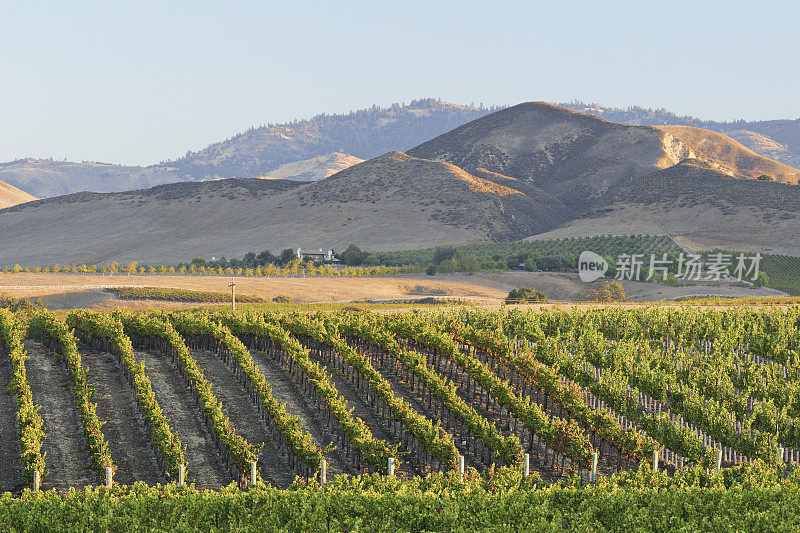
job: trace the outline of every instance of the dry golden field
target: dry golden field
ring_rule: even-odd
[[[236,278],[236,294],[255,296],[269,301],[278,296],[286,296],[296,303],[341,302],[400,299],[424,296],[468,298],[482,307],[499,307],[503,299],[511,289],[524,286],[536,288],[546,293],[554,306],[573,306],[586,285],[579,281],[576,274],[510,271],[459,275],[373,277],[353,278]],[[0,274],[0,296],[41,298],[50,309],[129,307],[177,307],[199,304],[120,300],[103,288],[126,286],[164,287],[228,293],[230,277],[162,275],[129,275],[36,274],[30,273]],[[720,283],[710,283],[671,287],[658,284],[625,281],[623,285],[632,305],[669,300],[689,295],[752,296],[771,296],[775,293],[769,289],[755,289]]]

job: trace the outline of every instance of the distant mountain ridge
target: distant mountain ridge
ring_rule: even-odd
[[[284,164],[267,172],[268,177],[294,180],[299,181],[319,181],[349,167],[364,161],[363,159],[347,154],[337,152],[303,160]]]
[[[79,163],[27,158],[0,164],[0,179],[37,197],[48,197],[83,191],[112,192],[141,189],[167,183],[235,177],[269,177],[270,172],[286,165],[336,153],[359,160],[369,159],[394,150],[404,151],[420,143],[497,109],[451,104],[435,99],[420,99],[405,105],[396,104],[385,108],[376,106],[341,115],[318,115],[310,119],[253,128],[197,152],[190,152],[181,158],[144,167],[88,162]],[[326,175],[344,168],[341,158],[326,168],[317,168],[310,175],[305,168],[294,174],[282,168],[279,176],[289,179],[307,180],[314,176]]]
[[[0,180],[38,197],[48,197],[82,191],[112,192],[145,188],[167,183],[234,177],[254,177],[269,176],[271,171],[287,165],[276,177],[299,180],[306,180],[340,170],[342,166],[336,162],[329,168],[320,167],[308,174],[308,162],[294,166],[301,169],[292,175],[292,165],[338,152],[357,159],[365,160],[394,150],[406,152],[413,147],[475,119],[502,108],[452,104],[429,98],[416,100],[407,105],[396,104],[385,108],[375,106],[346,114],[317,116],[307,120],[297,120],[290,123],[255,127],[197,152],[190,152],[181,158],[145,167],[129,166],[90,162],[63,162],[44,159],[22,159],[0,164]],[[796,168],[800,168],[800,120],[714,122],[674,114],[662,109],[656,110],[633,107],[624,110],[579,102],[571,102],[561,106],[624,124],[661,126],[665,125],[698,127],[725,134],[758,154]]]
[[[492,108],[457,105],[434,99],[420,99],[405,105],[396,104],[386,108],[375,106],[346,114],[334,115],[317,115],[311,119],[282,124],[257,127],[174,161],[166,161],[162,165],[173,168],[184,178],[194,180],[212,177],[253,177],[267,174],[269,170],[285,164],[335,152],[349,154],[364,160],[373,158],[392,151],[405,151],[422,142],[496,110]]]

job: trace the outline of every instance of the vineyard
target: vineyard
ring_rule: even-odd
[[[143,299],[152,300],[212,303],[229,302],[233,299],[231,293],[225,293],[158,287],[115,287],[107,290],[115,294],[117,298],[125,300],[141,300]],[[264,302],[264,300],[253,296],[241,294],[235,297],[238,302],[248,302],[255,303]]]
[[[737,308],[724,311],[661,307],[657,308],[485,312],[466,308],[387,315],[364,312],[298,313],[209,311],[96,313],[80,310],[59,316],[46,310],[0,311],[0,345],[4,400],[2,491],[32,499],[31,486],[53,494],[84,488],[86,501],[100,505],[105,490],[116,490],[121,502],[137,494],[146,499],[159,492],[173,499],[206,488],[230,494],[228,513],[261,499],[279,508],[303,493],[321,507],[360,490],[405,495],[413,508],[439,492],[440,515],[461,498],[477,508],[484,502],[474,494],[510,499],[513,487],[527,489],[502,505],[541,505],[568,489],[579,499],[593,493],[598,502],[615,490],[697,490],[715,485],[720,491],[757,484],[768,495],[780,485],[797,496],[800,456],[800,310]],[[412,517],[399,518],[401,504],[394,500],[396,523],[415,530]],[[210,492],[192,504],[221,505]],[[327,482],[330,500],[317,500],[319,484]],[[27,513],[7,500],[3,513]]]
[[[769,282],[768,286],[785,292],[791,295],[796,295],[800,296],[800,257],[795,256],[777,255],[765,254],[762,260],[762,268],[769,276]]]
[[[667,235],[607,235],[603,236],[508,242],[451,246],[451,255],[474,255],[478,261],[504,259],[509,266],[524,263],[526,258],[533,254],[543,257],[566,257],[576,258],[586,249],[599,254],[615,257],[622,254],[642,254],[649,258],[650,254],[678,253],[683,250]],[[370,253],[366,261],[370,264],[378,264],[390,266],[419,265],[437,262],[437,249],[428,249]]]

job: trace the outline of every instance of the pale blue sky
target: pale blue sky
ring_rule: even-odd
[[[800,9],[797,2],[744,1],[594,2],[375,2],[234,2],[171,1],[39,2],[32,0],[0,0],[0,161],[29,156],[144,164],[177,157],[256,125],[421,98],[436,97],[459,103],[511,104],[531,100],[566,101],[577,99],[619,106],[665,107],[675,112],[718,120],[800,118]]]

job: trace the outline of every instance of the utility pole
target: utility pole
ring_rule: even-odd
[[[232,276],[229,286],[231,288],[232,298],[232,311],[235,311],[235,285],[236,285],[234,276],[233,278]]]

